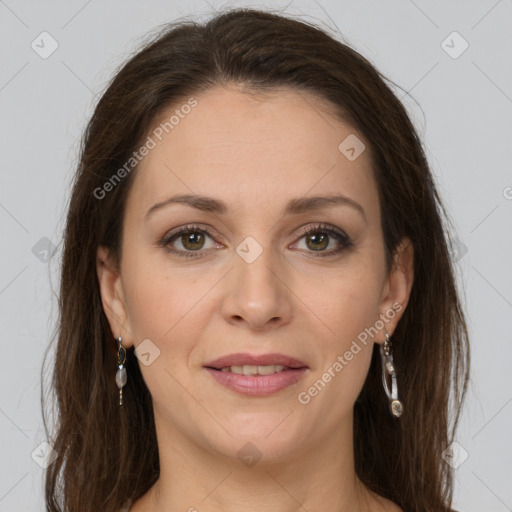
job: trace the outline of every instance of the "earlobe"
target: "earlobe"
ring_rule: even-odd
[[[119,270],[112,262],[107,248],[99,245],[97,252],[96,266],[99,285],[103,309],[109,322],[112,333],[112,337],[116,339],[121,335],[123,340],[123,345],[128,347],[132,345],[132,339],[128,316],[124,298],[124,294],[121,277]]]
[[[412,242],[407,237],[402,239],[395,253],[393,266],[389,274],[386,286],[386,290],[381,302],[381,319],[383,314],[387,318],[386,331],[392,335],[396,327],[408,304],[414,280],[414,250]],[[379,341],[384,341],[385,337],[384,330],[379,337]]]

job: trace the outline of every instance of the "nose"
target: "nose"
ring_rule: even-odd
[[[285,265],[279,264],[279,256],[272,253],[271,249],[267,248],[251,263],[236,254],[233,259],[234,268],[229,272],[225,285],[225,290],[221,313],[227,322],[240,326],[244,325],[248,328],[258,331],[266,331],[289,323],[293,313],[292,295]]]

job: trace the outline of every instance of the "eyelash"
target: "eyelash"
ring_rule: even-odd
[[[340,248],[326,252],[322,251],[307,251],[315,254],[315,257],[327,257],[336,255],[353,246],[353,244],[349,237],[342,231],[335,228],[327,224],[320,223],[314,226],[309,226],[301,232],[299,240],[309,235],[316,234],[326,234],[332,237],[340,243]],[[202,228],[197,225],[188,225],[180,227],[177,231],[163,237],[157,245],[163,248],[169,252],[177,255],[181,257],[189,257],[196,258],[203,257],[205,251],[200,249],[196,251],[185,251],[172,249],[168,246],[173,240],[186,233],[201,233],[206,235],[213,239],[212,234],[206,229]]]

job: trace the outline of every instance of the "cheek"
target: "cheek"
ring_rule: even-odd
[[[313,313],[310,317],[316,316],[321,319],[321,328],[327,335],[317,337],[317,346],[322,355],[319,359],[319,365],[307,383],[308,387],[300,390],[306,393],[303,398],[315,403],[312,408],[321,407],[332,411],[331,419],[334,423],[339,416],[349,412],[363,385],[370,365],[376,331],[372,330],[379,318],[379,309],[382,279],[382,269],[372,260],[365,261],[364,255],[360,254],[327,279],[322,280],[323,286],[310,287],[307,303]]]
[[[304,302],[309,306],[312,314],[320,318],[330,341],[335,340],[337,344],[344,343],[358,336],[361,331],[375,324],[379,314],[380,295],[382,291],[381,286],[381,279],[377,269],[366,266],[356,270],[353,266],[347,265],[328,278],[321,281],[323,286],[308,286],[307,291],[303,290],[301,294],[304,298]]]
[[[342,419],[350,416],[355,402],[364,384],[370,365],[373,347],[373,342],[362,343],[358,341],[356,337],[351,337],[348,333],[338,336],[337,340],[328,346],[324,346],[324,357],[321,364],[304,384],[297,391],[297,400],[307,417],[316,418],[321,417],[324,430],[336,429]]]
[[[209,316],[206,309],[212,307],[208,294],[215,282],[211,275],[199,278],[197,273],[193,275],[185,268],[178,270],[170,268],[160,257],[155,258],[143,250],[130,252],[123,263],[126,277],[123,282],[131,330],[135,344],[147,338],[152,339],[162,351],[187,350],[187,345],[197,338]]]
[[[298,401],[310,410],[311,416],[322,415],[327,427],[335,427],[341,418],[351,414],[352,407],[364,384],[369,368],[374,344],[370,327],[374,326],[378,318],[378,306],[379,290],[371,273],[367,272],[366,277],[340,276],[328,289],[328,293],[315,295],[311,298],[312,302],[311,309],[317,312],[328,335],[316,337],[316,342],[320,356],[316,367],[310,378],[298,392]]]
[[[164,278],[155,278],[153,270],[138,266],[136,271],[130,271],[130,265],[126,265],[126,274],[130,276],[127,280],[126,287],[126,302],[132,334],[136,345],[143,338],[155,338],[160,339],[177,322],[179,317],[183,316],[182,312],[183,304],[180,300],[179,293],[179,287],[174,284],[171,286],[168,280]]]

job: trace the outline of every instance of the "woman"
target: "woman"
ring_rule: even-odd
[[[453,476],[441,453],[451,443],[466,389],[469,359],[467,329],[456,287],[448,243],[448,221],[413,124],[379,72],[359,54],[312,25],[267,12],[239,8],[219,15],[203,25],[187,22],[172,24],[122,67],[100,100],[85,133],[65,231],[58,340],[53,384],[60,413],[52,444],[59,457],[47,470],[46,493],[48,511],[230,511],[234,510],[451,511]]]

